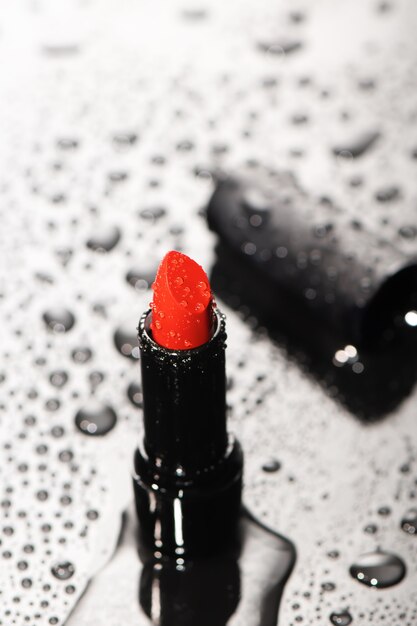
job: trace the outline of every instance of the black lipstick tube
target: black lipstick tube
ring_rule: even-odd
[[[157,554],[176,557],[214,554],[236,539],[241,502],[243,459],[240,443],[227,433],[226,424],[225,323],[224,316],[216,310],[214,334],[206,344],[191,350],[170,350],[159,345],[153,340],[150,327],[151,315],[150,310],[142,316],[138,329],[141,364],[144,422],[144,440],[135,453],[134,466],[134,490],[141,540]]]

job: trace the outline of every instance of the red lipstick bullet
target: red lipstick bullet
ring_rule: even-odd
[[[214,306],[207,276],[199,265],[183,254],[171,251],[162,259],[154,286],[153,308],[142,316],[138,329],[143,394],[144,438],[135,455],[134,491],[141,538],[145,545],[152,548],[157,556],[192,556],[216,553],[236,539],[241,502],[243,459],[241,448],[237,440],[226,432],[225,318]]]
[[[152,318],[151,329],[154,340],[163,347],[175,350],[193,349],[207,342],[210,338],[213,325],[213,302],[208,279],[203,269],[194,261],[185,255],[175,251],[171,251],[164,258],[159,267],[153,287],[154,295],[152,306]]]

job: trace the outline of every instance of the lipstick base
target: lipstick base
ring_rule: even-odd
[[[296,555],[294,546],[288,539],[268,529],[252,517],[243,507],[241,511],[238,530],[239,546],[225,549],[217,555],[193,559],[155,558],[139,545],[139,552],[143,567],[139,587],[139,602],[145,614],[158,626],[225,626],[230,623],[248,626],[276,626],[282,594],[295,562]]]
[[[146,545],[153,548],[155,555],[180,557],[211,555],[215,554],[238,541],[238,524],[241,506],[243,455],[239,442],[234,439],[223,459],[215,466],[201,472],[190,481],[179,477],[173,479],[172,475],[164,476],[159,468],[151,464],[144,451],[138,448],[135,455],[133,483],[139,527],[140,540]]]

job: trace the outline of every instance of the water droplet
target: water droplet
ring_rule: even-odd
[[[54,426],[53,426],[51,430],[51,433],[54,438],[60,438],[64,435],[65,431],[63,427],[58,425]]]
[[[116,331],[114,335],[114,342],[117,349],[123,356],[133,359],[138,359],[140,355],[139,350],[137,337],[134,326],[130,327],[124,326],[120,326]]]
[[[204,305],[202,303],[198,302],[195,306],[195,312],[199,313],[203,311],[204,309]]]
[[[155,222],[159,220],[166,215],[166,211],[165,208],[159,207],[155,207],[151,208],[143,209],[139,214],[142,219]]]
[[[318,224],[314,226],[313,230],[313,234],[318,238],[323,238],[333,231],[333,227],[334,228],[332,223],[327,223],[325,224]]]
[[[60,402],[58,399],[54,398],[49,398],[45,403],[45,407],[47,410],[52,412],[58,410],[58,409],[60,406]]]
[[[270,459],[270,460],[263,464],[262,466],[262,470],[267,473],[274,473],[280,470],[281,466],[281,463],[276,459]]]
[[[401,527],[404,532],[410,535],[414,535],[417,534],[417,508],[410,508],[405,514],[401,521]]]
[[[56,387],[60,388],[64,386],[68,380],[68,375],[65,371],[61,370],[56,370],[51,373],[49,379],[51,384]]]
[[[75,322],[74,316],[68,309],[62,308],[56,307],[58,308],[52,308],[43,314],[43,319],[49,329],[56,333],[63,333],[69,331],[73,326]]]
[[[101,436],[106,434],[113,429],[117,421],[117,417],[115,411],[110,406],[92,401],[89,404],[78,411],[75,417],[75,423],[79,430],[85,434],[91,436]]]
[[[399,228],[398,232],[400,236],[406,239],[410,239],[411,240],[416,238],[417,236],[417,229],[416,227],[411,225],[406,225],[408,226],[403,226]]]
[[[398,187],[394,186],[387,186],[377,191],[375,195],[376,200],[381,203],[386,203],[391,202],[398,199],[400,195],[400,191]]]
[[[375,524],[369,524],[364,527],[364,532],[368,534],[374,534],[377,532],[378,528]]]
[[[378,509],[378,514],[384,517],[385,517],[391,514],[391,510],[390,507],[386,506],[383,506]]]
[[[285,55],[293,53],[301,49],[303,44],[300,40],[281,40],[278,42],[262,42],[258,43],[258,49],[263,52],[269,55],[275,56],[283,58]]]
[[[154,280],[155,276],[155,270],[147,271],[141,270],[137,268],[132,268],[126,275],[126,281],[134,288],[138,291],[143,292],[150,288]]]
[[[117,244],[120,240],[121,234],[120,230],[115,226],[108,226],[105,228],[98,229],[88,240],[86,244],[88,248],[96,252],[108,252],[112,250]]]
[[[363,155],[366,152],[372,147],[380,135],[379,131],[371,130],[373,131],[368,131],[348,141],[333,148],[333,154],[343,157],[347,155],[352,158],[356,158]]]
[[[188,304],[186,300],[183,300],[180,302],[181,306],[186,307],[188,306]]]
[[[77,139],[73,138],[62,138],[57,141],[57,146],[62,150],[72,150],[76,149],[79,145],[79,141]]]
[[[159,331],[162,327],[162,325],[160,321],[159,320],[155,320],[154,325],[155,323],[155,326]]]
[[[202,290],[206,290],[207,289],[207,285],[205,281],[200,281],[197,286],[198,286],[198,288]]]
[[[66,462],[64,463],[70,462],[73,458],[73,452],[70,450],[63,450],[59,453],[58,457],[61,462]]]
[[[185,347],[188,348],[191,346],[191,342],[189,340],[185,339],[184,342]]]
[[[59,580],[67,580],[72,577],[75,572],[75,568],[73,564],[69,561],[61,561],[54,564],[51,569],[51,573]]]
[[[99,385],[104,379],[104,375],[102,372],[98,371],[92,371],[89,375],[88,377],[91,385],[93,389],[96,389]]]
[[[86,347],[78,347],[73,350],[71,355],[74,362],[82,364],[88,362],[92,357],[92,352],[90,348]]]
[[[327,556],[333,560],[339,558],[340,554],[338,550],[332,550],[327,553]]]
[[[128,173],[125,171],[112,171],[108,173],[108,178],[111,182],[118,183],[125,181],[128,177]]]
[[[403,561],[395,554],[378,551],[373,553],[368,553],[360,556],[358,560],[350,567],[350,572],[351,576],[361,583],[365,585],[377,588],[383,588],[390,587],[400,582],[404,577],[406,573],[406,567]]]
[[[353,618],[352,617],[350,613],[346,610],[342,611],[332,612],[330,616],[330,622],[336,626],[349,626],[349,624],[351,624]]]
[[[177,286],[181,286],[183,283],[184,282],[182,277],[179,276],[175,278],[175,281],[174,281]]]
[[[124,149],[132,146],[136,143],[138,138],[137,134],[133,133],[118,133],[113,136],[113,143],[117,149]]]

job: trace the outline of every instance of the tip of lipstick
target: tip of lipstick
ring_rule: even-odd
[[[208,278],[202,267],[189,257],[177,251],[170,251],[165,255],[160,264],[153,287],[154,293],[153,301],[151,305],[152,311],[151,329],[154,340],[163,347],[176,350],[188,350],[199,346],[207,342],[211,337],[213,322],[213,299]]]

